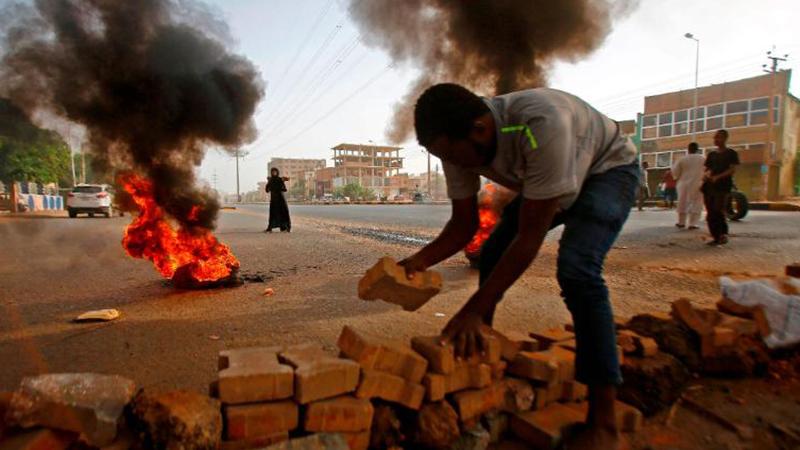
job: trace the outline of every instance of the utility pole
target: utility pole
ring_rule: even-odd
[[[241,195],[239,181],[239,150],[237,147],[235,155],[236,163],[236,183],[237,199],[237,203],[241,203]]]
[[[83,147],[81,145],[81,173],[82,171],[81,179],[83,184],[87,183],[86,182],[86,176],[85,155],[85,151]]]
[[[432,198],[431,183],[431,155],[429,151],[426,151],[427,155],[427,191],[429,198]]]
[[[69,138],[71,166],[72,178],[73,184],[73,188],[77,183],[76,177],[75,160],[75,155],[74,151],[75,143],[72,125],[70,125],[68,130]]]
[[[436,173],[435,182],[436,186],[435,187],[435,194],[438,198],[439,190],[439,166],[440,165],[436,164],[436,170],[435,168]]]
[[[694,40],[696,44],[696,53],[695,76],[694,99],[692,112],[689,116],[692,132],[692,141],[696,142],[696,130],[698,102],[698,92],[699,70],[699,59],[700,41],[691,33],[686,33],[685,36],[688,39]]]
[[[762,65],[765,71],[770,74],[770,84],[767,115],[767,125],[766,142],[763,155],[763,161],[761,167],[762,182],[760,199],[764,201],[768,200],[769,186],[769,174],[772,163],[773,131],[773,125],[776,119],[775,114],[777,108],[780,113],[782,103],[782,98],[779,97],[777,105],[775,105],[775,85],[780,63],[788,60],[788,53],[781,57],[773,55],[774,47],[773,50],[767,51],[767,57],[771,62],[771,67],[767,70],[767,64]],[[775,149],[777,153],[778,140],[775,138]],[[778,117],[781,118],[779,112]]]
[[[217,190],[217,174],[216,169],[214,169],[212,177],[213,188],[216,193]]]

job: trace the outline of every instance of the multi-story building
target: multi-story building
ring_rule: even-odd
[[[331,183],[334,189],[353,183],[357,183],[363,187],[370,189],[381,197],[392,197],[399,194],[400,182],[396,181],[393,186],[392,177],[398,176],[403,166],[403,159],[400,155],[401,147],[342,143],[333,148],[334,175]]]
[[[288,191],[293,191],[293,189],[301,180],[306,183],[306,174],[322,168],[326,168],[326,159],[320,159],[283,158],[271,158],[268,167],[267,177],[272,168],[278,168],[282,176],[289,177],[289,181],[286,183]]]
[[[727,129],[729,134],[728,146],[737,151],[741,162],[734,177],[737,188],[753,199],[763,195],[763,174],[767,175],[768,184],[767,197],[771,199],[798,194],[798,134],[800,130],[800,100],[789,93],[791,71],[780,72],[699,88],[697,92],[697,112],[693,112],[695,90],[691,89],[646,97],[644,111],[637,123],[637,137],[640,142],[641,159],[649,163],[651,192],[655,192],[663,174],[675,162],[686,153],[689,142],[696,141],[706,153],[714,147],[713,136],[718,129]]]

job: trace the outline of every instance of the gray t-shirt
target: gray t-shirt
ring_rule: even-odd
[[[481,175],[523,195],[527,199],[559,198],[560,209],[567,209],[573,204],[584,182],[589,176],[602,173],[615,167],[633,163],[636,158],[636,149],[628,137],[618,131],[617,124],[577,97],[555,89],[539,88],[507,94],[484,100],[493,114],[497,127],[497,154],[489,166],[467,169],[443,162],[449,198],[458,199],[467,198],[479,192]]]

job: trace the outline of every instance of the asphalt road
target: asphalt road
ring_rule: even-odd
[[[180,292],[161,279],[149,262],[127,257],[119,243],[129,218],[0,217],[0,391],[14,388],[23,375],[47,371],[88,371],[123,374],[146,386],[203,390],[215,378],[216,356],[221,349],[247,346],[315,342],[332,351],[343,324],[397,338],[436,334],[476,288],[477,277],[460,254],[437,266],[445,278],[445,291],[411,314],[387,303],[358,301],[355,292],[358,279],[377,258],[386,254],[400,258],[413,252],[445,222],[449,214],[448,206],[292,206],[293,233],[262,233],[266,219],[266,206],[249,205],[221,212],[217,234],[238,255],[244,275],[265,277],[266,281],[236,288]],[[754,212],[741,223],[732,224],[732,244],[721,249],[704,246],[705,232],[678,231],[674,226],[674,211],[650,210],[643,212],[634,211],[606,264],[606,275],[616,313],[626,315],[655,310],[666,311],[674,299],[684,296],[709,305],[718,299],[717,276],[727,274],[736,276],[775,275],[800,255],[800,213]],[[498,311],[496,325],[501,330],[525,331],[558,325],[569,320],[554,278],[557,243],[551,238],[532,267],[506,295]],[[86,310],[117,307],[123,318],[111,323],[77,324],[70,320]],[[266,286],[274,289],[275,296],[263,296]]]

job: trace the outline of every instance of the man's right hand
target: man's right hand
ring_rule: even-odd
[[[417,254],[415,254],[397,263],[405,268],[407,279],[413,279],[416,272],[424,272],[427,268],[427,266]]]

